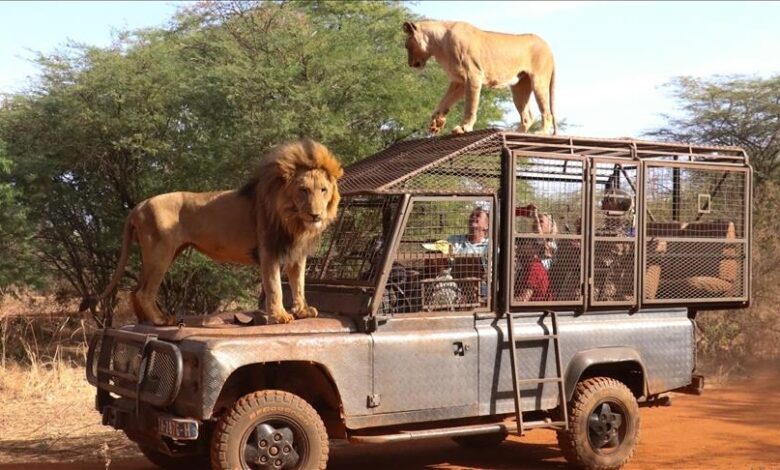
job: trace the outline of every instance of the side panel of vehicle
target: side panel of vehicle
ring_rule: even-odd
[[[632,314],[625,312],[591,312],[576,316],[570,313],[559,313],[559,325],[561,357],[568,397],[579,379],[590,370],[629,374],[625,380],[636,382],[627,384],[638,395],[661,393],[690,383],[694,362],[693,323],[683,308],[662,310],[645,310]],[[512,413],[514,409],[511,368],[506,319],[485,318],[477,320],[480,348],[479,415]],[[554,346],[549,339],[517,343],[517,361],[519,378],[556,377]],[[523,410],[551,409],[557,406],[557,385],[553,383],[531,384],[521,389]],[[552,333],[550,319],[540,314],[515,314],[516,337],[545,335]]]
[[[343,411],[346,415],[358,415],[370,413],[366,399],[371,390],[371,344],[369,335],[358,333],[354,334],[290,335],[271,335],[260,337],[202,339],[195,341],[181,341],[180,346],[185,364],[185,385],[175,405],[176,410],[180,415],[203,419],[209,419],[228,379],[243,368],[266,364],[289,363],[310,363],[324,370],[332,382],[337,385]]]
[[[376,332],[372,333],[374,357],[373,388],[374,399],[373,416],[370,420],[373,426],[393,423],[400,419],[404,421],[426,421],[462,416],[474,416],[477,410],[478,347],[473,315],[461,313],[441,316],[413,316],[405,318],[402,314],[381,324]],[[360,427],[362,419],[352,420],[348,423],[350,427]]]

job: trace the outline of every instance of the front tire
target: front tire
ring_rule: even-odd
[[[569,419],[569,431],[558,431],[558,440],[561,450],[568,461],[576,467],[594,470],[611,470],[620,468],[629,461],[639,441],[640,416],[637,402],[633,394],[622,382],[606,377],[594,377],[582,381],[577,384],[570,406]]]
[[[325,470],[328,457],[328,437],[323,422],[317,413],[306,401],[294,394],[277,390],[268,390],[248,394],[237,400],[230,411],[220,419],[213,437],[211,447],[211,465],[216,470],[253,469],[272,469]]]

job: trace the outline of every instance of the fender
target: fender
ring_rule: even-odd
[[[581,351],[575,354],[569,362],[564,375],[565,379],[567,401],[571,400],[577,383],[584,372],[590,367],[596,365],[623,363],[634,363],[638,365],[642,372],[643,380],[643,394],[647,396],[647,378],[644,363],[640,355],[635,349],[628,347],[608,347],[606,348],[598,348]]]

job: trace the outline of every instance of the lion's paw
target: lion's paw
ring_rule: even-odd
[[[466,132],[462,126],[457,126],[452,130],[452,134],[454,135],[458,135],[463,134]]]
[[[281,324],[285,324],[290,323],[294,320],[294,317],[284,309],[280,309],[279,311],[273,312],[269,315],[273,323]]]
[[[446,117],[440,114],[434,114],[430,122],[428,130],[429,130],[429,133],[434,135],[440,133],[446,123]]]
[[[318,316],[318,310],[314,307],[306,305],[302,307],[293,309],[292,313],[296,319],[309,318],[313,318]]]

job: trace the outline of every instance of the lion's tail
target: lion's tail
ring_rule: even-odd
[[[557,135],[558,130],[557,127],[557,120],[555,116],[554,105],[554,99],[555,77],[555,68],[553,68],[550,78],[550,112],[552,117],[553,125],[553,135]]]
[[[134,227],[132,221],[132,213],[126,220],[123,231],[123,238],[121,251],[119,261],[116,269],[109,284],[102,293],[96,296],[88,296],[83,299],[79,307],[79,313],[95,307],[99,301],[110,295],[118,285],[122,277],[129,258],[130,250],[130,246],[134,238]]]

